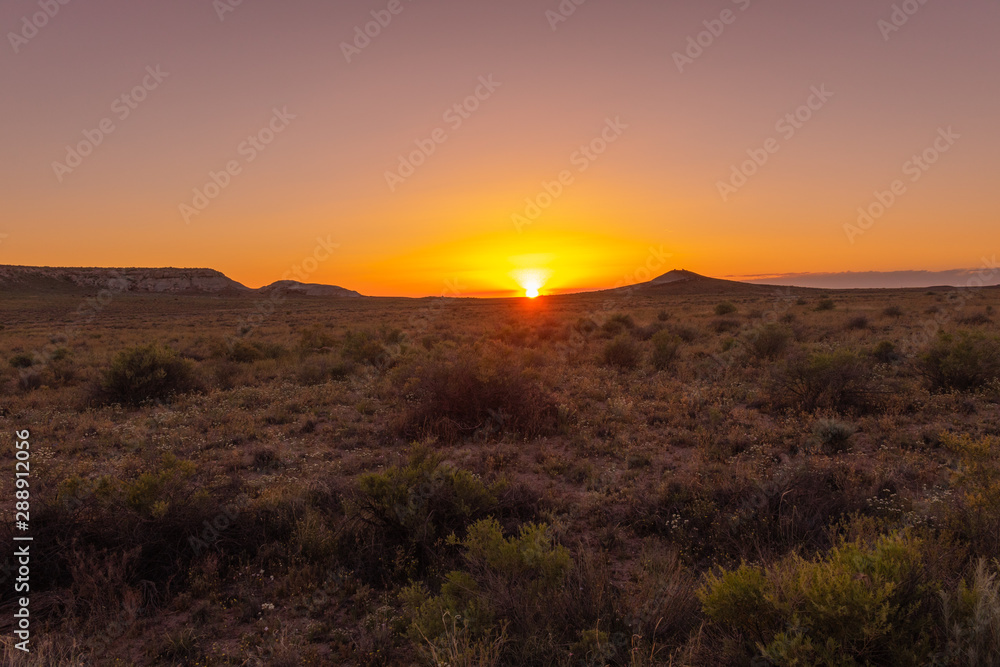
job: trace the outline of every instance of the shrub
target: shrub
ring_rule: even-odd
[[[732,314],[737,312],[737,307],[733,303],[729,302],[723,302],[716,305],[714,309],[715,315],[720,317]]]
[[[774,371],[768,389],[772,402],[779,407],[794,407],[807,412],[823,408],[846,412],[867,412],[877,407],[879,397],[873,386],[877,379],[868,361],[853,351],[839,350],[832,353],[795,354]]]
[[[521,366],[509,359],[497,359],[465,353],[452,360],[438,360],[416,369],[407,381],[412,385],[417,401],[403,418],[400,431],[409,438],[436,436],[448,442],[470,435],[489,437],[510,433],[526,438],[555,433],[559,426],[559,413],[556,403],[539,382],[528,375]]]
[[[974,313],[963,317],[958,320],[958,324],[965,326],[983,326],[991,324],[992,320],[988,313],[984,312],[980,312],[978,313]]]
[[[942,629],[946,642],[942,664],[959,664],[971,667],[997,667],[1000,663],[1000,581],[997,570],[1000,565],[1000,561],[994,561],[994,568],[990,567],[985,559],[979,559],[969,579],[961,581],[957,590],[950,594],[942,591],[943,623]]]
[[[347,333],[344,339],[342,347],[342,355],[345,359],[357,363],[365,363],[371,365],[380,365],[386,361],[388,352],[383,344],[382,338],[376,333],[368,331],[353,331]]]
[[[972,391],[981,389],[1000,377],[1000,338],[980,332],[961,332],[957,335],[942,332],[919,359],[919,367],[932,391]]]
[[[820,420],[813,426],[813,432],[823,452],[827,454],[835,454],[844,452],[849,450],[851,445],[850,441],[856,431],[854,425],[834,420]]]
[[[895,345],[892,341],[881,341],[872,352],[872,356],[877,362],[885,364],[893,363],[899,360],[900,356]]]
[[[852,317],[848,321],[846,327],[849,330],[857,330],[866,329],[870,326],[870,322],[867,316],[861,315]]]
[[[633,335],[640,341],[648,341],[656,334],[664,329],[664,325],[658,321],[645,326],[637,327],[632,331]]]
[[[816,311],[829,311],[834,310],[836,306],[834,300],[827,298],[820,300],[817,304]]]
[[[669,320],[671,316],[669,312],[665,310],[660,310],[657,315],[657,320],[661,322],[665,322]]]
[[[152,344],[123,350],[113,360],[110,368],[105,371],[100,387],[102,396],[108,402],[136,405],[149,401],[166,400],[175,395],[193,390],[196,386],[194,372],[190,363],[182,359],[170,349]]]
[[[927,602],[928,587],[923,580],[920,542],[903,534],[882,537],[870,545],[860,541],[840,543],[827,554],[808,561],[795,554],[767,569],[743,564],[736,570],[708,574],[699,594],[705,614],[734,639],[743,643],[749,657],[755,655],[778,665],[926,665],[931,655],[928,633],[930,618]]]
[[[669,332],[665,331],[660,331],[652,337],[653,350],[652,355],[652,363],[655,369],[659,371],[667,370],[678,358],[678,352],[680,343],[680,339]]]
[[[895,305],[886,307],[882,312],[884,316],[889,317],[897,318],[902,317],[903,311],[901,307]]]
[[[23,353],[19,353],[10,358],[9,363],[11,367],[18,369],[24,369],[29,368],[34,365],[34,358],[31,354]]]
[[[451,538],[450,542],[462,548],[465,569],[448,574],[440,595],[430,597],[424,587],[417,585],[405,589],[402,596],[411,624],[410,635],[424,638],[433,646],[441,646],[441,640],[448,636],[448,618],[467,619],[466,630],[471,632],[473,642],[489,642],[493,618],[503,618],[508,624],[501,632],[501,636],[510,629],[512,635],[522,639],[520,646],[509,644],[505,652],[509,659],[502,664],[524,664],[524,652],[537,659],[538,639],[550,635],[553,629],[553,612],[572,564],[569,551],[554,542],[549,529],[545,524],[528,524],[521,526],[516,535],[507,537],[496,519],[484,519],[470,525],[464,539]]]
[[[631,316],[627,314],[617,314],[612,316],[601,325],[602,334],[606,337],[615,337],[627,330],[631,330],[635,328],[635,324]]]
[[[733,319],[717,319],[712,322],[711,327],[714,332],[720,334],[739,330],[740,326],[740,322]]]
[[[749,348],[752,355],[758,359],[773,360],[784,354],[788,347],[792,337],[789,330],[776,324],[768,324],[754,332],[749,338]]]
[[[623,335],[606,344],[602,352],[601,360],[603,364],[623,370],[632,370],[638,367],[642,357],[641,347],[633,338]]]
[[[441,458],[419,446],[412,451],[409,463],[403,467],[393,467],[381,472],[362,475],[359,480],[359,492],[352,504],[352,513],[373,531],[366,546],[381,562],[390,577],[411,576],[424,573],[431,564],[441,558],[446,537],[454,533],[463,534],[470,523],[498,511],[499,495],[506,487],[499,482],[488,486],[471,473],[442,463]]]

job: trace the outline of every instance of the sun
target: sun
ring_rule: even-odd
[[[551,270],[532,268],[530,269],[522,269],[514,271],[511,274],[514,279],[523,290],[526,298],[535,299],[541,295],[541,291],[551,275]]]

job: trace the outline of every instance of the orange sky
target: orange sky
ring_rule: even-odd
[[[591,0],[557,22],[558,0],[496,2],[265,2],[247,0],[220,15],[209,1],[163,3],[110,0],[97,4],[68,3],[33,32],[36,3],[4,3],[0,20],[8,42],[0,59],[2,82],[0,264],[213,267],[254,288],[273,281],[315,254],[320,238],[339,247],[307,277],[374,295],[523,293],[525,270],[548,291],[608,287],[679,267],[717,276],[975,267],[998,250],[995,155],[1000,154],[999,114],[1000,8],[995,2],[927,3],[892,31],[893,2],[850,0],[838,3],[744,0],[653,2]],[[718,186],[753,155],[768,158],[725,202]],[[895,201],[865,229],[848,227],[898,181]],[[364,49],[343,49],[375,11],[386,24]],[[691,37],[719,27],[697,58],[677,64]],[[210,172],[225,186],[196,214],[196,192],[211,182]],[[400,170],[400,158],[424,146],[416,168]],[[811,101],[808,121],[778,122]],[[936,161],[925,169],[908,162],[927,148]],[[89,152],[70,170],[69,146]],[[525,200],[546,204],[532,212]],[[829,100],[813,96],[825,86]]]

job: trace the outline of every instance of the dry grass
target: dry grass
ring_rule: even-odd
[[[120,295],[90,319],[78,320],[79,296],[0,296],[5,321],[0,332],[0,429],[32,431],[32,517],[38,557],[32,564],[33,663],[26,662],[5,638],[3,664],[283,664],[709,665],[750,663],[760,652],[705,615],[695,593],[713,568],[752,563],[774,573],[797,556],[814,563],[841,541],[910,531],[920,551],[924,644],[939,664],[995,664],[977,656],[996,650],[996,570],[976,563],[994,558],[1000,521],[1000,473],[989,437],[1000,435],[1000,396],[990,318],[1000,293],[984,289],[964,299],[917,291],[782,295],[581,296],[510,301],[449,301],[288,299],[249,332],[244,324],[259,308],[252,299]],[[493,517],[508,538],[530,524],[544,524],[551,543],[521,544],[522,556],[506,561],[467,541],[469,527]],[[426,641],[413,632],[401,594],[412,581],[429,597],[473,614],[446,617],[447,632]],[[560,578],[543,583],[533,571],[560,547],[570,563]],[[3,509],[0,539],[10,539],[10,504]],[[10,610],[13,587],[3,584],[0,605]],[[6,447],[0,456],[11,471],[14,452]],[[476,589],[447,588],[447,581],[465,581]],[[0,487],[10,497],[9,473]]]

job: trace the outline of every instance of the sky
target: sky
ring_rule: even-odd
[[[235,0],[13,0],[0,6],[0,119],[0,264],[55,266],[212,267],[253,288],[292,275],[373,295],[508,295],[538,288],[543,294],[630,284],[680,267],[718,278],[857,273],[877,287],[889,272],[976,270],[994,261],[1000,242],[996,183],[1000,108],[1000,4],[992,0],[844,0],[836,3],[796,0],[504,0],[239,1]]]

